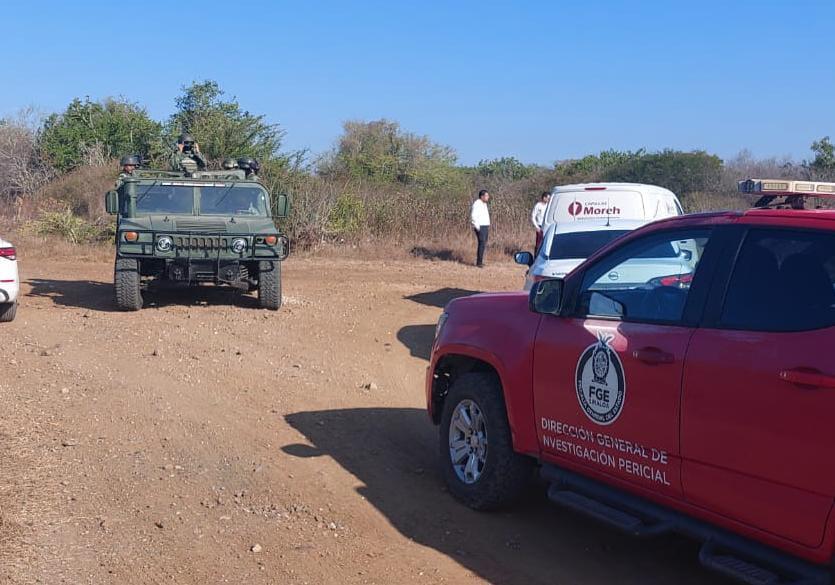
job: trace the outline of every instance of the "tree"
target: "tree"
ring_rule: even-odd
[[[167,123],[168,136],[172,143],[181,132],[191,133],[200,145],[201,150],[210,162],[216,163],[228,156],[238,157],[251,156],[263,162],[282,158],[279,151],[284,133],[277,124],[269,124],[263,115],[256,115],[242,109],[236,98],[224,99],[225,93],[215,81],[208,80],[201,82],[195,82],[187,87],[183,87],[181,96],[176,99],[176,110]]]
[[[816,178],[832,178],[835,174],[835,146],[831,142],[829,136],[826,136],[821,139],[812,143],[811,149],[815,156],[812,162],[806,164]]]
[[[668,149],[657,153],[645,154],[628,159],[611,167],[602,173],[601,179],[605,181],[632,182],[653,184],[667,188],[679,195],[700,191],[714,190],[719,184],[723,164],[721,159],[703,151],[683,152]]]
[[[433,142],[427,137],[403,131],[397,122],[383,119],[369,122],[349,121],[344,123],[342,135],[334,152],[320,164],[320,173],[370,180],[383,183],[396,183],[434,189],[448,185],[458,179],[458,169],[454,166],[458,156],[453,149]]]
[[[595,181],[600,180],[603,175],[614,168],[622,166],[638,158],[645,156],[646,152],[642,149],[635,151],[619,151],[610,149],[595,155],[588,155],[580,159],[557,163],[555,170],[572,180]]]
[[[0,119],[0,201],[5,200],[20,204],[23,198],[32,194],[52,177],[53,170],[39,158],[37,148],[38,128],[40,124],[31,110],[24,110],[15,117]]]
[[[518,160],[514,157],[502,157],[496,159],[480,161],[475,169],[479,175],[508,181],[514,181],[524,179],[530,177],[535,171],[534,165],[526,165]]]
[[[63,113],[50,115],[45,121],[41,130],[39,144],[42,158],[63,173],[85,164],[99,165],[108,163],[111,159],[127,154],[138,154],[146,156],[158,156],[161,146],[161,125],[149,117],[145,109],[122,98],[109,98],[95,103],[88,98],[83,100],[76,98],[71,102]]]

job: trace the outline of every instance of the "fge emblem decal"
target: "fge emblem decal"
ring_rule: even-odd
[[[586,415],[593,421],[602,425],[608,425],[614,422],[620,414],[624,405],[626,389],[623,366],[618,355],[609,345],[613,337],[598,333],[598,342],[585,349],[579,359],[576,370],[576,392],[581,407]]]

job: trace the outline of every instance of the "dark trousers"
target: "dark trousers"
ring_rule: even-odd
[[[483,261],[484,253],[487,243],[489,232],[489,226],[480,226],[478,230],[473,229],[477,239],[477,244],[476,265],[479,266],[483,265]]]
[[[541,230],[536,230],[535,244],[534,251],[534,255],[537,255],[539,252],[539,250],[543,240],[543,231]]]

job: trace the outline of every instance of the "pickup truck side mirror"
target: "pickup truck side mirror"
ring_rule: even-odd
[[[517,264],[524,265],[529,267],[533,265],[534,259],[534,255],[530,252],[524,251],[522,252],[518,252],[514,254],[514,260]]]
[[[529,299],[529,308],[532,312],[542,314],[559,315],[561,307],[563,287],[563,279],[546,279],[534,283],[531,289]]]
[[[276,198],[273,216],[279,218],[286,218],[289,214],[290,208],[290,204],[288,196],[284,194],[279,194]]]
[[[110,190],[105,195],[105,207],[107,213],[112,215],[118,213],[118,192],[114,190]]]

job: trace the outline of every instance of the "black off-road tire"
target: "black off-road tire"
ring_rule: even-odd
[[[490,510],[505,507],[514,502],[530,482],[535,462],[530,458],[514,452],[501,386],[495,376],[487,373],[466,373],[454,381],[444,402],[440,423],[440,458],[444,480],[453,496],[469,507],[478,510]],[[457,405],[465,400],[476,403],[486,420],[487,450],[485,464],[480,477],[473,483],[467,484],[457,475],[452,462],[449,445],[450,422]]]
[[[124,258],[117,258],[115,263],[114,280],[115,301],[118,308],[125,311],[137,311],[141,309],[143,305],[143,301],[141,293],[141,281],[138,261],[134,259]]]
[[[16,301],[11,303],[6,303],[0,304],[0,322],[9,322],[13,321],[16,315],[17,307],[18,303]]]
[[[281,280],[281,262],[278,261],[274,262],[261,262],[259,269],[258,284],[258,296],[260,307],[270,310],[278,310],[282,303]]]

